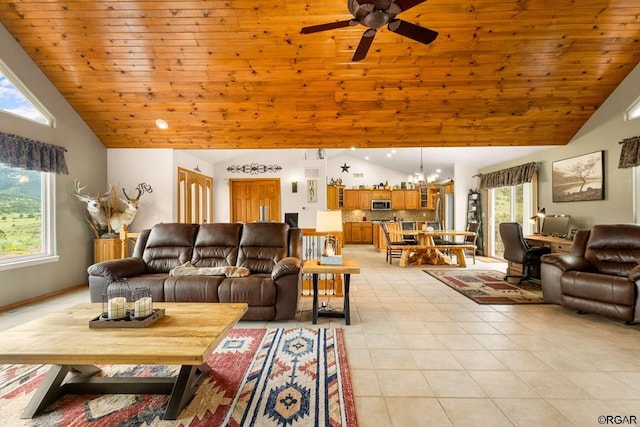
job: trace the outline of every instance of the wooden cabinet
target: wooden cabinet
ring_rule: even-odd
[[[410,210],[414,210],[419,209],[420,205],[419,204],[419,190],[404,190],[404,195],[405,209]]]
[[[344,209],[344,186],[334,185],[327,185],[327,209],[331,210]]]
[[[391,192],[391,202],[392,209],[397,209],[414,210],[420,208],[420,194],[418,190],[395,190]]]
[[[359,190],[359,195],[358,199],[359,201],[358,205],[358,209],[366,210],[370,210],[371,208],[372,192],[369,190]]]
[[[343,195],[343,205],[344,209],[349,210],[359,209],[359,190],[351,189],[345,189]]]
[[[402,190],[395,190],[391,192],[391,208],[394,209],[405,209],[405,192]]]
[[[373,244],[373,224],[370,222],[349,222],[343,224],[343,229],[345,241],[346,243],[355,244]]]
[[[391,191],[389,190],[371,190],[371,199],[376,200],[390,200],[391,198]]]
[[[97,263],[109,260],[120,259],[122,255],[121,250],[121,242],[120,238],[99,238],[94,240],[94,263]]]
[[[440,191],[440,187],[436,185],[424,185],[419,187],[419,209],[435,210],[437,206],[437,202],[439,195]]]
[[[371,206],[372,194],[372,190],[345,189],[344,192],[344,201],[343,208],[346,210],[353,210],[357,209],[366,210],[370,210]]]

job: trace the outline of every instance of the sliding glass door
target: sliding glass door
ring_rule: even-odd
[[[532,234],[535,226],[529,220],[535,211],[533,208],[533,191],[531,182],[519,185],[494,188],[489,190],[489,203],[488,210],[489,224],[488,243],[490,256],[497,257],[502,257],[503,247],[499,232],[499,224],[502,222],[517,222],[522,225],[524,234]]]

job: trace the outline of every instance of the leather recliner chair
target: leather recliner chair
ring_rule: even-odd
[[[576,309],[580,313],[589,313],[622,320],[629,324],[640,321],[640,224],[614,224],[612,225],[595,225],[589,230],[577,230],[570,254],[551,254],[541,257],[541,284],[545,301]]]

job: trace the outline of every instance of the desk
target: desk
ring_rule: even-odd
[[[531,246],[539,246],[551,248],[551,253],[570,253],[574,241],[565,238],[536,235],[524,235],[524,240]],[[521,264],[508,261],[507,274],[512,275],[521,275],[523,271],[522,265]]]
[[[352,259],[344,259],[341,265],[320,264],[317,259],[309,259],[304,262],[303,269],[303,274],[312,274],[313,288],[313,318],[312,323],[316,325],[318,316],[329,317],[345,317],[345,325],[350,325],[349,290],[350,284],[350,274],[360,274],[360,269],[356,261]],[[342,312],[318,312],[318,280],[319,274],[343,274],[344,278],[344,304]]]

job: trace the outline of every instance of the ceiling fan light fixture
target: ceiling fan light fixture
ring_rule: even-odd
[[[377,29],[383,26],[389,22],[389,16],[387,12],[380,10],[374,10],[374,11],[365,16],[363,20],[364,24],[368,27],[372,29]]]

